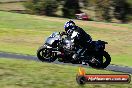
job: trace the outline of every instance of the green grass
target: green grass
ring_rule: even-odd
[[[20,10],[18,11],[25,10],[25,7],[23,6],[23,2],[15,2],[13,3],[4,3],[0,4],[0,10],[5,11]]]
[[[27,0],[0,0],[0,2],[6,2],[6,3],[10,2],[14,2],[25,1],[29,1]]]
[[[75,66],[61,65],[46,63],[44,63],[32,61],[19,60],[15,60],[4,58],[0,58],[0,88],[131,88],[132,84],[132,83],[128,84],[87,84],[83,86],[79,86],[76,82],[76,75],[78,72],[78,68],[80,68]],[[108,71],[102,70],[98,70],[89,68],[85,68],[87,74],[101,74],[99,73],[108,74],[118,74],[115,72]]]
[[[126,24],[119,24],[113,23],[113,25],[118,26],[125,27],[129,29],[132,29],[132,23]]]
[[[55,29],[55,31],[58,27],[58,29],[62,28],[61,29],[64,27],[60,26],[64,23],[58,22],[54,22],[47,20],[41,20],[37,18],[35,18],[36,16],[21,14],[12,13],[4,12],[0,12],[0,21],[1,19],[0,24],[0,28],[16,29],[24,29],[28,30],[26,29],[42,30],[51,30]],[[52,21],[52,18],[48,18],[51,19]]]
[[[131,63],[132,55],[128,55],[124,54],[122,55],[113,55],[112,58],[113,56],[112,60],[112,64],[123,65],[132,67],[132,61]]]
[[[5,12],[0,11],[0,51],[16,53],[34,55],[36,55],[36,50],[37,52],[38,47],[42,45],[44,41],[52,32],[57,31],[64,31],[63,27],[64,23],[69,19],[51,17],[43,16],[37,16],[33,15],[21,14]],[[106,23],[101,22],[97,27],[92,24],[95,24],[96,26],[96,22],[91,22],[81,21],[75,20],[76,24],[81,27],[85,29],[85,31],[91,35],[93,39],[94,40],[98,40],[98,39],[107,41],[109,43],[106,47],[106,49],[110,54],[112,58],[112,60],[111,64],[116,64],[123,65],[132,66],[132,42],[132,34],[131,36],[132,31],[131,29],[127,29],[129,27],[126,25],[128,27],[123,26],[122,28],[127,28],[122,30],[118,30],[111,28],[100,28],[99,25],[106,24]],[[117,24],[117,26],[121,27],[123,25],[121,24]],[[114,25],[112,24],[108,24],[112,26]]]

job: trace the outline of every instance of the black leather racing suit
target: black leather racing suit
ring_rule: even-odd
[[[80,34],[78,35],[79,39],[79,42],[78,40],[79,45],[81,45],[83,47],[87,47],[90,43],[91,45],[92,40],[91,36],[88,34],[81,28],[77,26],[75,27],[75,31],[76,31]]]
[[[80,52],[79,50],[75,53],[77,54],[77,58],[74,59],[77,59],[78,57],[79,55],[80,57],[80,54],[84,52],[87,48],[91,47],[92,39],[90,35],[86,33],[83,29],[77,26],[75,26],[74,29],[69,29],[69,31],[72,30],[78,32],[78,37],[76,41],[75,39],[75,44],[78,45],[79,45],[83,48],[82,49]]]

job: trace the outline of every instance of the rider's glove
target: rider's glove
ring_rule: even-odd
[[[66,35],[66,32],[62,32],[61,35],[61,36]]]

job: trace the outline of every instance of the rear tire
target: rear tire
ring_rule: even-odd
[[[41,46],[37,51],[37,56],[40,61],[45,62],[52,62],[56,60],[58,58],[54,56],[50,49],[48,49],[44,46]]]
[[[109,52],[104,51],[102,54],[104,58],[105,56],[106,61],[102,63],[104,64],[101,65],[101,68],[106,68],[110,63],[111,62],[111,58],[109,54],[107,53]]]
[[[110,63],[111,62],[111,58],[109,54],[107,53],[109,52],[104,51],[100,53],[93,58],[98,58],[98,60],[102,63],[98,64],[100,63],[96,64],[98,63],[93,63],[89,62],[89,66],[90,66],[94,68],[102,68],[102,69],[107,67]],[[103,62],[103,59],[105,59],[105,62]]]

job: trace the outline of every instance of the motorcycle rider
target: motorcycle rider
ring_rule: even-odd
[[[73,32],[74,31],[78,32],[78,41],[74,43],[76,43],[82,47],[82,50],[78,50],[76,53],[76,54],[73,55],[74,60],[75,59],[79,59],[80,54],[83,53],[84,53],[85,50],[89,47],[90,47],[92,40],[91,36],[88,34],[81,28],[75,25],[77,24],[73,23],[75,22],[71,20],[67,22],[64,24],[65,33],[64,31],[62,34],[62,35],[65,34],[68,36],[71,36]]]

